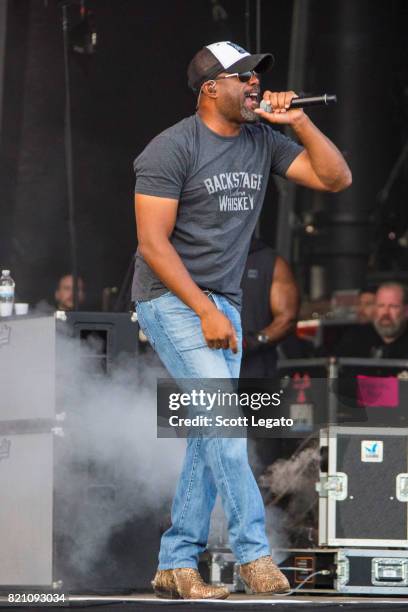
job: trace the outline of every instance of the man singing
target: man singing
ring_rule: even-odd
[[[295,92],[263,92],[263,99],[271,104],[273,113],[260,110],[260,74],[272,67],[272,54],[252,55],[232,42],[219,42],[204,47],[192,59],[188,68],[188,83],[197,96],[197,112],[156,136],[134,162],[136,176],[135,203],[138,243],[133,290],[140,326],[173,378],[238,378],[241,358],[240,284],[251,238],[262,206],[269,173],[274,173],[313,189],[338,192],[351,184],[351,173],[341,154],[332,142],[324,136],[301,109],[288,109]],[[172,507],[172,525],[162,536],[158,571],[152,583],[157,596],[173,598],[225,598],[229,594],[225,588],[206,585],[197,572],[198,555],[206,548],[211,513],[218,492],[221,498],[228,524],[230,545],[240,566],[240,574],[249,591],[256,593],[281,593],[289,590],[287,580],[272,561],[264,524],[264,508],[260,493],[248,463],[246,439],[211,437],[188,438],[185,459]],[[302,147],[273,129],[273,124],[291,125]]]

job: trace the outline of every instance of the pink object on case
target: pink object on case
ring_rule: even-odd
[[[357,401],[360,406],[371,407],[387,407],[394,408],[399,406],[399,380],[395,377],[379,377],[359,375],[357,377]]]

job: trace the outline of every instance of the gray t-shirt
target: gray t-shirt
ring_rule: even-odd
[[[136,193],[179,200],[176,222],[170,240],[193,279],[201,288],[212,290],[223,295],[235,305],[240,306],[241,293],[240,285],[251,237],[261,210],[270,171],[283,177],[292,162],[303,148],[268,125],[260,123],[242,125],[239,135],[232,137],[223,137],[210,130],[196,114],[181,121],[155,137],[135,160],[134,165],[136,176]],[[158,297],[168,290],[149,267],[141,255],[137,251],[132,290],[132,300],[144,301]]]

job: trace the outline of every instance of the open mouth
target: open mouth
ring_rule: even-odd
[[[250,108],[253,109],[258,107],[259,105],[259,93],[255,91],[249,91],[245,93],[245,105]]]

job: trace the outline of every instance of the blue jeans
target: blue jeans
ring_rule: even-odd
[[[270,554],[269,545],[265,531],[265,518],[263,500],[248,462],[246,438],[223,438],[216,435],[209,437],[188,437],[185,458],[172,506],[172,525],[162,536],[159,558],[159,569],[196,568],[199,554],[206,549],[211,515],[217,493],[219,493],[227,520],[230,544],[238,563],[242,564]],[[202,333],[200,320],[197,314],[172,293],[168,292],[156,299],[136,303],[139,324],[173,378],[239,378],[241,351],[235,355],[231,350],[216,350],[208,348]],[[239,346],[243,343],[239,312],[221,295],[211,294],[214,303],[231,321],[237,333]]]

